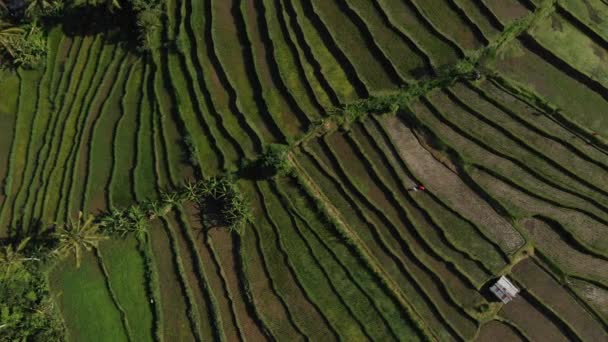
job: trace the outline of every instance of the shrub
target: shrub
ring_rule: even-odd
[[[140,51],[149,51],[154,48],[156,48],[154,37],[156,32],[162,27],[162,18],[163,12],[159,6],[155,6],[153,7],[147,7],[140,10],[137,14],[136,24],[138,29],[138,39],[139,45],[138,47]]]
[[[4,67],[12,67],[35,68],[41,65],[46,55],[46,38],[40,28],[34,24],[29,27],[22,28],[20,27],[6,27],[0,33],[0,52],[1,58]]]
[[[0,328],[0,341],[63,341],[65,337],[64,327],[58,318],[60,314],[56,310],[49,295],[48,285],[42,269],[40,260],[23,255],[24,249],[30,239],[26,239],[17,244],[17,248],[12,243],[6,243],[0,246]]]
[[[232,231],[240,233],[251,216],[250,208],[247,200],[238,187],[237,183],[233,178],[225,177],[213,177],[208,180],[197,183],[197,203],[201,210],[202,221],[205,226],[209,228],[218,227],[225,227]]]
[[[278,144],[272,144],[268,146],[266,153],[260,158],[259,162],[259,166],[264,173],[272,176],[277,175],[285,175],[289,173],[291,169],[291,166],[287,158],[290,149],[288,145]]]

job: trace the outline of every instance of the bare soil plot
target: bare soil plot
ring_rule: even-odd
[[[608,338],[603,326],[576,301],[569,292],[565,289],[549,274],[540,267],[534,259],[529,258],[515,265],[512,271],[514,278],[525,286],[526,290],[534,294],[544,305],[552,310],[562,319],[570,325],[576,334],[584,340],[589,341],[601,341]]]
[[[509,341],[514,341],[512,342],[521,341],[526,341],[524,337],[523,337],[512,327],[503,322],[496,320],[494,320],[489,322],[482,326],[479,333],[476,341],[481,342]]]
[[[486,230],[493,240],[497,242],[506,252],[511,253],[524,243],[519,233],[487,203],[467,186],[465,182],[455,173],[434,158],[432,154],[423,147],[409,128],[396,117],[390,117],[383,124],[397,147],[402,158],[414,174],[431,192],[444,199],[463,216],[480,225]],[[466,201],[461,200],[466,197]]]
[[[530,10],[523,5],[521,1],[517,0],[502,0],[498,1],[494,0],[480,0],[496,17],[503,25],[506,25],[517,19],[521,18],[529,14]]]
[[[509,303],[503,306],[499,313],[499,315],[515,323],[520,328],[525,335],[530,337],[534,341],[560,341],[565,342],[570,340],[560,331],[560,328],[546,316],[546,315],[520,295]]]
[[[194,340],[194,335],[187,314],[187,310],[186,297],[182,290],[180,283],[180,276],[175,265],[177,255],[173,255],[169,239],[163,226],[163,222],[157,220],[150,229],[150,241],[154,255],[154,260],[158,271],[161,302],[163,327],[162,334],[166,340]]]
[[[247,310],[241,286],[237,273],[235,256],[237,252],[234,248],[235,245],[231,233],[223,229],[217,229],[209,231],[209,238],[214,247],[214,249],[217,253],[224,275],[228,289],[231,294],[234,309],[244,336],[248,339],[259,341],[265,339],[261,331],[256,323]]]

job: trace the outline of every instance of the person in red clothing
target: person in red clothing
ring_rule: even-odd
[[[410,189],[412,191],[424,191],[425,189],[424,185],[420,184],[415,186]]]

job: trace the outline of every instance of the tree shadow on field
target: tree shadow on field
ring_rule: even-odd
[[[85,4],[66,8],[62,16],[57,18],[51,18],[45,24],[51,26],[56,24],[60,25],[64,34],[69,37],[86,36],[91,36],[102,34],[105,41],[110,44],[120,44],[130,51],[136,51],[138,44],[138,31],[133,10],[127,7],[120,9],[110,10],[106,5],[86,5]]]

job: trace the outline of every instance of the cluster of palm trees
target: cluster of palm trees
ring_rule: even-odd
[[[232,230],[240,231],[249,217],[249,204],[238,188],[234,180],[228,177],[213,177],[207,180],[195,182],[189,181],[175,191],[167,192],[162,192],[159,201],[148,201],[123,209],[113,208],[99,220],[105,231],[112,235],[117,235],[121,237],[131,234],[141,237],[146,234],[149,227],[149,222],[157,218],[167,215],[172,209],[181,205],[185,202],[192,202],[198,205],[201,211],[207,210],[210,203],[220,209],[221,223],[213,226],[222,226]]]
[[[162,193],[158,201],[149,201],[123,209],[113,209],[98,218],[79,212],[77,219],[72,219],[65,223],[56,224],[50,236],[55,247],[50,254],[63,258],[74,255],[76,266],[80,266],[83,252],[98,248],[100,243],[111,236],[122,237],[133,234],[139,238],[144,237],[147,233],[152,220],[165,216],[175,208],[188,201],[197,204],[201,211],[205,211],[211,205],[215,208],[219,208],[220,221],[213,225],[213,227],[223,226],[231,231],[241,232],[243,227],[250,218],[250,211],[248,202],[238,188],[234,180],[226,177],[214,177],[207,180],[195,182],[189,181],[175,191]],[[25,248],[31,238],[26,238],[16,245],[9,244],[0,249],[0,270],[8,271],[25,261],[41,260],[37,258],[25,256]]]

